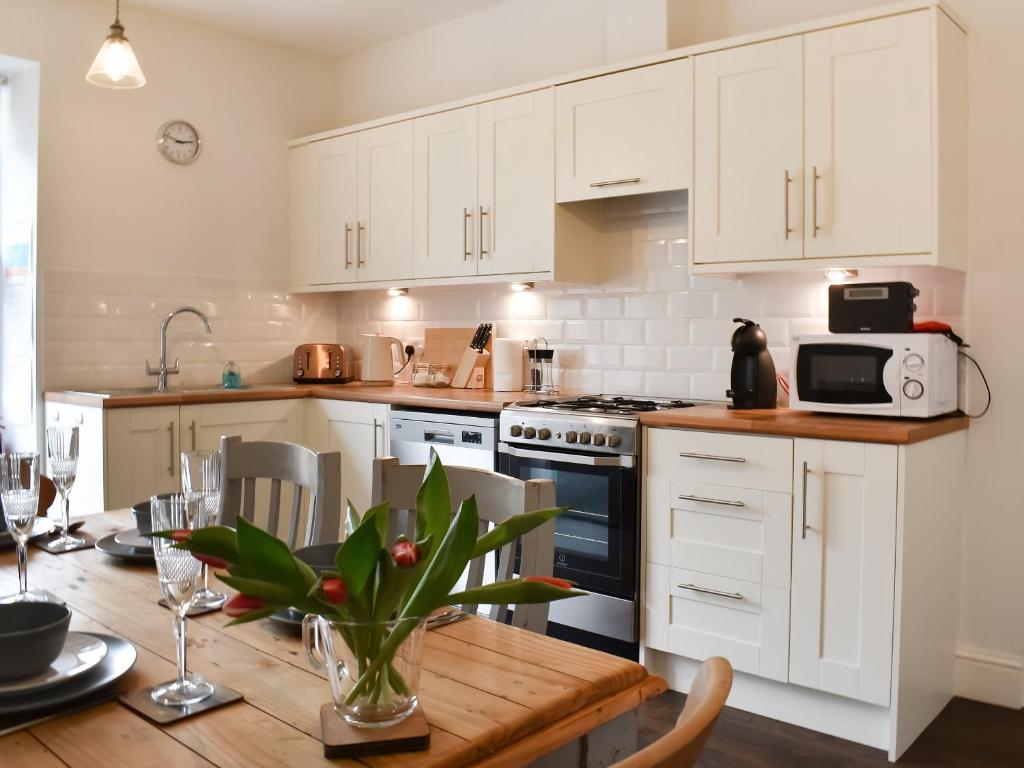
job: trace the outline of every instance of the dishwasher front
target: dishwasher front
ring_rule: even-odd
[[[444,464],[448,466],[461,466],[496,471],[497,464],[498,417],[449,412],[402,410],[391,408],[389,422],[390,454],[398,459],[401,464],[429,464],[430,448],[436,450]]]

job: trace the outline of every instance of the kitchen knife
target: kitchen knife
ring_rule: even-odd
[[[475,349],[479,349],[478,345],[483,332],[484,325],[480,324],[477,329],[470,343],[470,348]]]

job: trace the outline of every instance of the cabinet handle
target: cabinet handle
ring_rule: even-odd
[[[468,208],[463,208],[463,220],[462,224],[463,228],[463,257],[465,262],[472,255],[472,251],[469,245],[469,237],[467,233],[468,222],[472,219],[472,214]]]
[[[816,237],[820,228],[818,224],[818,182],[821,178],[816,166],[812,166],[812,237]]]
[[[697,459],[718,461],[734,463],[745,463],[746,459],[742,457],[734,457],[699,453],[689,452],[680,452],[679,456],[683,458],[693,458]]]
[[[597,188],[620,185],[637,184],[643,180],[639,177],[632,177],[634,178],[629,178],[614,180],[609,180],[590,183],[590,187]]]
[[[169,475],[174,478],[175,456],[174,429],[175,425],[173,421],[171,421],[168,428],[170,453],[170,462],[168,468]]]
[[[197,437],[196,422],[197,421],[193,420],[190,425],[191,439],[191,449],[194,453],[197,449]]]
[[[716,498],[697,496],[698,495],[680,494],[677,498],[681,500],[686,500],[704,503],[708,503],[736,507],[744,507],[745,503],[742,501],[714,499]]]
[[[784,172],[784,239],[788,240],[793,230],[790,226],[790,185],[793,180],[787,168]]]
[[[485,249],[484,227],[485,217],[489,216],[487,209],[482,204],[479,208],[479,257],[482,261],[487,254],[488,256],[488,250]]]
[[[692,584],[681,584],[676,585],[678,588],[732,599],[743,600],[743,594],[736,592],[728,592],[699,586]]]
[[[808,464],[805,460],[802,464],[802,522],[801,539],[806,539],[806,535],[808,527],[807,522],[807,480],[809,472]]]
[[[77,424],[82,425],[84,424],[84,414],[80,413],[76,416],[75,420]]]
[[[366,226],[361,222],[357,222],[356,243],[356,250],[357,266],[363,266],[366,262],[362,255],[362,242],[363,238],[362,235],[366,230]]]
[[[346,222],[345,227],[345,244],[344,248],[345,260],[345,269],[347,270],[351,268],[352,264],[350,256],[350,244],[352,229],[352,225]]]
[[[383,429],[383,425],[378,419],[374,418],[373,421],[373,454],[374,458],[379,457],[378,448],[378,444],[377,435],[378,429]]]

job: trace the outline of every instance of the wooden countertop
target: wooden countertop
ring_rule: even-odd
[[[374,386],[356,382],[345,384],[261,384],[237,390],[229,390],[218,388],[172,389],[164,393],[141,389],[131,389],[90,392],[67,390],[45,392],[45,401],[64,403],[89,407],[114,408],[299,399],[309,397],[379,403],[411,407],[458,410],[487,413],[499,413],[504,405],[517,401],[538,399],[542,396],[523,392],[499,392],[491,390],[466,390],[450,388],[441,389],[414,387],[408,384],[396,384],[389,386]]]
[[[969,418],[959,413],[928,419],[906,419],[818,414],[786,408],[746,410],[733,410],[724,405],[713,404],[642,414],[639,421],[645,426],[811,438],[894,444],[909,444],[968,428]]]
[[[665,690],[665,683],[637,663],[477,617],[426,632],[420,699],[432,731],[429,750],[336,761],[323,758],[319,708],[331,698],[327,681],[311,669],[298,639],[267,620],[231,627],[227,616],[219,611],[188,620],[190,669],[241,692],[245,700],[166,727],[153,724],[114,700],[33,725],[26,730],[0,738],[0,763],[6,766],[166,766],[205,768],[250,765],[395,768],[524,765],[637,707],[644,700]],[[136,690],[173,678],[175,653],[169,613],[156,604],[161,592],[154,566],[121,563],[92,548],[56,556],[30,547],[30,584],[59,594],[72,610],[72,630],[116,634],[135,644],[139,656],[132,671],[122,681],[120,690]],[[89,517],[83,530],[96,538],[133,525],[127,509]],[[17,575],[14,552],[0,553],[0,595],[16,591]]]

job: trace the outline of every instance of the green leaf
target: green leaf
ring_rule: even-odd
[[[445,603],[446,597],[463,572],[469,560],[475,543],[478,527],[478,517],[475,497],[471,496],[462,503],[455,519],[449,527],[435,555],[426,567],[420,580],[400,614],[401,618],[425,616],[434,608]]]
[[[452,520],[452,509],[450,491],[443,465],[436,451],[432,447],[430,460],[422,483],[417,495],[416,508],[416,539],[423,539],[433,535],[436,540],[444,535],[449,528]]]
[[[374,520],[367,515],[359,526],[345,541],[339,549],[336,558],[336,564],[348,588],[350,597],[361,593],[377,562],[377,554],[381,547],[381,540]]]
[[[247,571],[258,574],[259,578],[283,584],[293,589],[306,589],[306,580],[296,564],[296,560],[284,542],[241,518],[238,518],[237,538],[240,563]]]
[[[477,540],[471,558],[476,558],[518,539],[524,534],[547,521],[563,513],[567,508],[562,507],[517,514],[497,525]]]
[[[280,608],[276,606],[270,606],[251,611],[230,621],[226,626],[234,626],[251,622],[267,617],[277,612]]]
[[[579,590],[565,589],[543,582],[526,581],[522,579],[513,579],[470,589],[447,596],[446,601],[436,605],[431,609],[450,604],[519,604],[540,603],[588,594]]]
[[[174,548],[185,550],[222,559],[230,563],[237,563],[241,559],[238,550],[236,533],[233,529],[223,526],[197,529],[191,532],[190,540],[173,544]],[[149,535],[170,540],[174,531],[161,531]]]
[[[350,535],[359,527],[361,520],[359,513],[352,503],[350,499],[346,499],[346,507],[345,528],[346,536]]]
[[[305,598],[305,590],[296,591],[277,583],[262,580],[219,574],[218,578],[224,583],[241,593],[264,601],[270,604],[286,607]]]
[[[390,512],[390,504],[387,500],[366,511],[362,519],[362,525],[372,521],[376,528],[382,545],[386,545],[388,533],[388,527]]]

